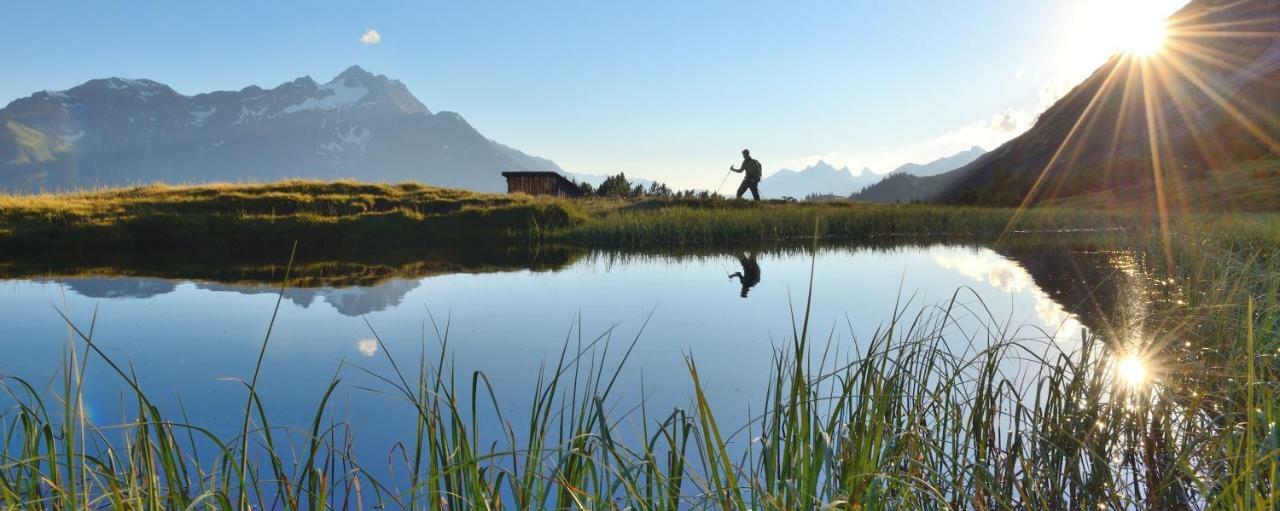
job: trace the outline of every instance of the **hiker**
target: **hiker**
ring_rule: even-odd
[[[762,167],[758,160],[752,159],[748,149],[743,149],[742,154],[744,159],[740,168],[730,167],[730,171],[745,173],[744,179],[738,189],[737,194],[738,199],[742,198],[747,190],[750,190],[755,201],[760,201],[758,186],[762,176]]]
[[[740,252],[737,257],[743,269],[739,272],[735,272],[729,276],[730,281],[737,277],[741,285],[741,297],[746,298],[750,289],[759,283],[761,279],[761,270],[754,253],[749,254],[745,252]]]

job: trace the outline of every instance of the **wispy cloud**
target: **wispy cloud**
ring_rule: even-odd
[[[376,30],[372,28],[368,28],[361,36],[360,39],[361,44],[371,45],[380,43],[381,39],[380,33]]]
[[[861,168],[868,167],[877,173],[886,173],[907,162],[925,163],[979,146],[989,151],[1020,135],[1032,127],[1040,115],[1072,89],[1074,82],[1059,77],[1043,84],[1039,92],[1039,103],[1033,108],[1009,108],[986,119],[979,119],[947,131],[930,139],[902,146],[869,150],[863,154],[855,155],[838,151],[804,156],[791,163],[792,168],[803,168],[821,160],[838,167],[847,165],[856,172]]]

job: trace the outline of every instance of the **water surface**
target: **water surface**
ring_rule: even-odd
[[[69,332],[57,309],[87,330],[96,309],[93,339],[111,358],[136,370],[143,388],[167,414],[185,413],[189,420],[232,437],[238,430],[246,394],[237,380],[249,378],[279,297],[281,302],[264,360],[260,391],[276,426],[308,427],[324,388],[335,375],[342,380],[331,412],[353,424],[359,456],[383,460],[396,442],[411,437],[413,412],[388,386],[355,367],[391,377],[386,350],[413,373],[423,352],[435,360],[447,331],[447,356],[466,395],[474,371],[483,371],[493,386],[504,418],[520,423],[543,364],[553,364],[567,341],[573,347],[607,336],[588,357],[616,364],[632,341],[638,339],[612,395],[611,413],[625,421],[643,399],[648,410],[662,413],[690,403],[691,385],[684,357],[696,359],[708,397],[724,422],[741,425],[750,410],[759,411],[775,349],[790,342],[812,287],[811,328],[816,345],[845,358],[853,357],[896,312],[955,302],[957,332],[971,334],[995,327],[1009,335],[1049,338],[1069,352],[1094,316],[1117,301],[1115,255],[1002,251],[970,246],[935,245],[869,249],[845,248],[804,251],[735,251],[681,255],[562,252],[521,253],[515,258],[366,266],[334,264],[303,267],[294,286],[281,289],[282,265],[250,270],[92,269],[73,275],[30,273],[0,281],[0,374],[19,377],[53,391],[68,346],[84,347]],[[120,423],[125,386],[100,360],[90,360],[85,399],[95,422]],[[481,410],[482,429],[497,437],[496,412]],[[964,335],[955,335],[956,350],[972,349]]]

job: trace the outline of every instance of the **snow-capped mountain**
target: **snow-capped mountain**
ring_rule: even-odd
[[[43,91],[13,102],[0,111],[0,188],[12,190],[57,189],[156,182],[265,181],[286,178],[350,178],[368,181],[418,181],[441,186],[500,192],[506,188],[500,173],[509,170],[561,171],[554,162],[529,155],[485,138],[455,112],[431,112],[400,82],[353,66],[323,85],[306,76],[267,90],[253,85],[237,91],[221,91],[187,96],[155,81],[116,78],[94,79],[66,91]]]
[[[846,166],[838,169],[824,161],[820,161],[800,171],[782,169],[762,180],[759,188],[762,196],[770,198],[790,197],[801,199],[811,194],[826,194],[846,196],[876,182],[882,177],[869,169],[865,168],[855,173]],[[730,191],[728,185],[726,189],[731,193],[736,189]]]

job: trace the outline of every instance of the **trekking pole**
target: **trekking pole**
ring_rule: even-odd
[[[715,194],[718,195],[724,183],[727,179],[732,171],[728,170],[722,179],[722,180],[718,186],[715,191]]]

